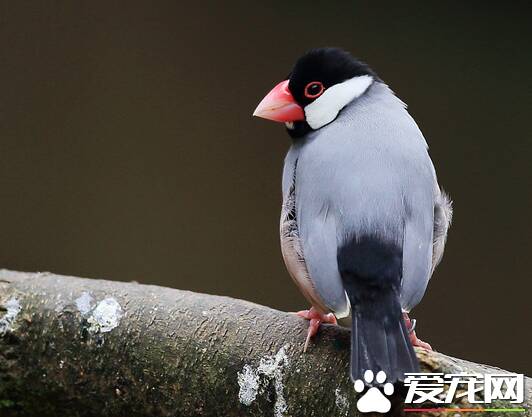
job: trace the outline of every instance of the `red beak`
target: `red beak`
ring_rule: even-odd
[[[288,79],[280,83],[269,92],[258,105],[253,114],[255,116],[279,122],[292,122],[306,119],[305,118],[304,112],[301,106],[297,104],[288,88]]]

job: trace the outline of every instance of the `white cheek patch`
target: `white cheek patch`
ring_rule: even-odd
[[[318,129],[334,120],[340,111],[349,103],[356,98],[362,95],[369,87],[373,81],[373,77],[369,75],[362,75],[350,79],[330,87],[318,98],[304,108],[306,121],[312,129]]]

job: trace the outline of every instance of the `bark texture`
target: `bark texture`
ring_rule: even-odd
[[[349,331],[335,326],[323,326],[306,355],[301,352],[308,324],[296,316],[244,301],[153,286],[60,276],[47,273],[20,273],[0,270],[0,416],[186,416],[368,416],[357,412],[357,395],[349,378]],[[453,358],[437,353],[417,350],[424,371],[437,372],[505,372],[498,369]],[[392,410],[389,415],[403,415],[402,391],[398,385],[392,398]],[[532,386],[527,378],[524,407],[529,410]],[[468,407],[467,401],[453,406]],[[499,407],[517,405],[497,403]],[[528,415],[522,412],[503,415]]]

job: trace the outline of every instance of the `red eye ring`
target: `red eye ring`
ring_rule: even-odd
[[[308,98],[313,99],[318,97],[323,93],[325,89],[322,83],[318,81],[312,81],[305,86],[304,92],[304,96]],[[311,87],[312,89],[314,91],[311,91]],[[315,88],[318,87],[317,89]]]

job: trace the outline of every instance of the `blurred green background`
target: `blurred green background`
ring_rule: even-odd
[[[531,233],[530,119],[531,29],[528,2],[361,2],[357,1],[181,2],[172,1],[140,2],[2,1],[0,5],[0,191],[1,267],[143,282],[243,298],[284,310],[300,309],[307,305],[284,270],[278,243],[281,166],[290,141],[282,126],[251,118],[251,113],[264,94],[288,73],[296,57],[314,46],[342,46],[370,63],[406,103],[426,136],[441,183],[455,200],[455,217],[446,254],[414,316],[418,319],[418,334],[444,353],[531,374]]]

